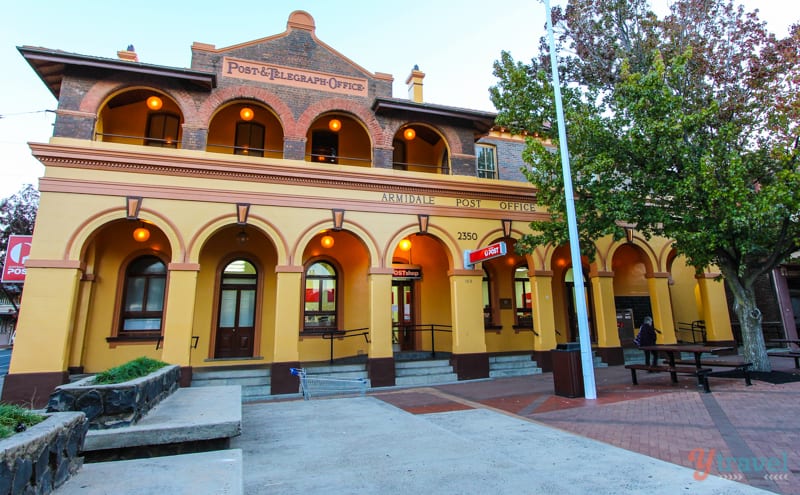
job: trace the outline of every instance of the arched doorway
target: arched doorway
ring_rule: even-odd
[[[215,358],[228,358],[249,357],[253,355],[254,346],[258,274],[254,264],[244,259],[236,259],[225,266],[222,271],[220,279],[219,295],[215,350],[214,354]]]

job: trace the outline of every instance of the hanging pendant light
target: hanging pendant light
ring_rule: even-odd
[[[140,242],[146,242],[150,237],[150,231],[146,228],[142,226],[137,228],[133,232],[133,237],[135,241]]]
[[[146,99],[146,104],[149,109],[156,111],[161,109],[163,105],[163,102],[161,98],[157,96],[151,96]]]

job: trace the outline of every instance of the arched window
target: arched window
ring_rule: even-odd
[[[530,289],[530,280],[528,276],[528,269],[527,265],[523,265],[516,268],[514,274],[515,313],[516,325],[528,328],[532,327],[532,297]]]
[[[157,257],[152,255],[147,255],[135,259],[129,264],[126,270],[119,336],[134,336],[139,337],[160,335],[162,328],[163,306],[166,287],[166,277],[167,271],[165,263]]]
[[[327,330],[337,330],[337,307],[338,279],[336,270],[330,263],[323,261],[316,261],[308,267],[305,273],[304,320],[304,331]]]

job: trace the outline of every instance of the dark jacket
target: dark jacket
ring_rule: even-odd
[[[644,323],[640,328],[637,340],[638,340],[637,346],[648,346],[656,344],[656,332],[654,326]]]

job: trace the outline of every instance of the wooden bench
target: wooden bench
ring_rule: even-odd
[[[741,360],[713,360],[701,359],[700,366],[717,367],[727,367],[734,368],[735,371],[742,371],[746,385],[751,386],[750,368],[752,367],[752,363]],[[674,364],[691,365],[696,365],[695,361],[691,360],[685,360],[676,360]]]
[[[782,357],[793,358],[795,362],[795,368],[800,368],[800,352],[796,351],[790,351],[788,352],[782,351],[780,352],[768,352],[767,354],[772,357]]]
[[[633,385],[638,385],[636,371],[661,372],[666,372],[670,373],[672,383],[678,383],[677,378],[677,374],[685,374],[697,377],[698,385],[701,385],[706,393],[710,392],[710,389],[707,377],[712,370],[703,368],[699,369],[695,367],[679,367],[677,366],[673,367],[666,365],[662,366],[658,365],[649,366],[644,364],[629,364],[624,367],[631,370],[631,376]]]

